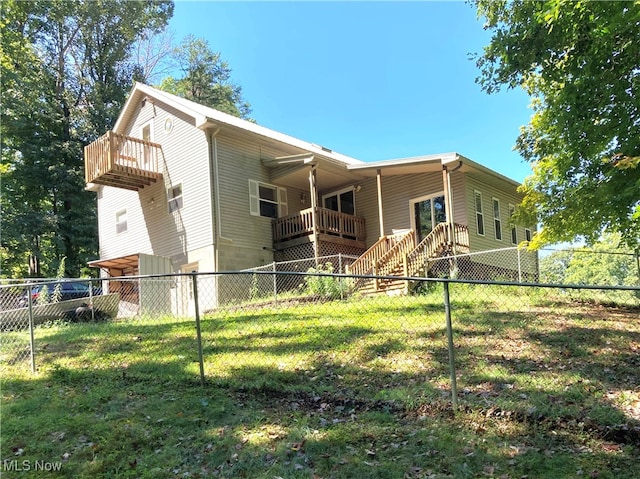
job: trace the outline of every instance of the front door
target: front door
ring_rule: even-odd
[[[433,229],[437,224],[446,222],[446,211],[444,194],[435,194],[437,195],[427,196],[411,200],[410,204],[412,217],[412,227],[416,232],[418,242],[422,241]]]

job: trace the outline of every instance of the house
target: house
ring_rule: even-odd
[[[521,199],[516,190],[519,184],[456,153],[366,163],[315,144],[309,143],[139,83],[134,86],[113,129],[85,148],[85,168],[87,189],[97,192],[100,258],[90,263],[112,277],[166,272],[233,271],[278,261],[342,254],[361,257],[351,266],[352,273],[419,273],[430,258],[513,246],[531,238],[532,230],[510,224],[510,216]],[[141,301],[142,291],[133,291],[130,300]],[[537,273],[537,261],[526,267],[529,274]]]

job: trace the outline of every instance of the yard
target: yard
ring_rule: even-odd
[[[2,477],[57,477],[149,478],[220,477],[274,478],[561,478],[637,478],[640,465],[640,327],[638,306],[616,306],[571,300],[556,290],[536,290],[520,287],[452,285],[452,313],[459,398],[458,411],[451,406],[449,364],[441,286],[420,295],[309,302],[293,299],[277,303],[228,308],[202,318],[202,337],[206,385],[200,385],[195,323],[190,319],[156,318],[85,324],[52,323],[35,329],[37,373],[32,376],[26,361],[15,361],[2,351]],[[27,332],[3,332],[17,340]]]

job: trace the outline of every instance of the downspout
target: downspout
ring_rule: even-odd
[[[381,181],[381,169],[377,169],[376,173],[377,181],[377,186],[378,206],[379,220],[380,234],[380,238],[385,236],[384,224],[383,213],[382,192]]]
[[[210,130],[209,138],[210,176],[210,182],[213,193],[211,197],[213,204],[211,211],[213,228],[215,232],[214,238],[215,252],[215,272],[219,271],[219,244],[221,239],[231,241],[231,240],[222,236],[221,225],[222,225],[221,218],[220,198],[219,177],[218,157],[217,146],[217,137],[220,127]]]

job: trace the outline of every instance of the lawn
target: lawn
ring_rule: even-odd
[[[13,361],[5,349],[2,353],[2,477],[136,478],[233,477],[262,478],[613,478],[637,477],[640,466],[640,329],[638,308],[570,301],[558,291],[532,291],[522,288],[452,285],[452,307],[459,408],[455,412],[451,404],[450,375],[441,288],[417,296],[356,298],[339,301],[306,301],[291,299],[277,304],[249,305],[210,312],[201,321],[206,384],[201,387],[194,321],[188,319],[152,318],[97,324],[51,324],[35,329],[38,372],[32,376],[26,361]],[[2,332],[12,340],[26,340],[24,332]]]

